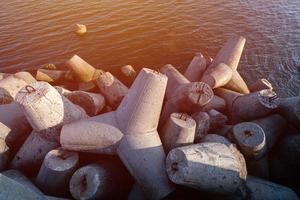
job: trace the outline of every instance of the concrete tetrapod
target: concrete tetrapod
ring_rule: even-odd
[[[34,130],[39,132],[43,132],[43,134],[48,140],[59,141],[59,134],[60,130],[63,125],[83,118],[87,116],[84,110],[80,107],[74,104],[69,100],[65,97],[60,95],[56,89],[46,82],[37,82],[30,84],[21,89],[16,98],[16,101],[20,104],[23,111],[28,121],[31,125]]]
[[[221,50],[218,53],[215,58],[212,62],[208,69],[213,68],[219,64],[224,63],[231,68],[233,72],[232,77],[232,78],[229,82],[225,87],[231,90],[234,90],[241,93],[249,93],[249,90],[246,84],[237,71],[237,68],[243,51],[246,40],[244,37],[236,35],[232,35],[228,40]]]
[[[266,151],[267,147],[266,146],[266,139],[265,134],[262,128],[258,125],[252,122],[244,122],[238,124],[233,127],[232,135],[234,140],[238,145],[241,152],[247,157],[254,157],[258,158],[262,156],[263,156]]]
[[[239,164],[240,174],[240,176],[243,181],[246,179],[247,175],[246,162],[244,157],[242,153],[237,149],[236,145],[232,143],[225,137],[220,135],[212,134],[208,134],[199,142],[202,143],[220,143],[226,145],[231,151],[234,157],[235,157]],[[240,190],[242,188],[241,186]],[[243,184],[242,185],[243,187]]]
[[[271,90],[263,90],[245,95],[236,92],[221,88],[216,88],[215,92],[218,96],[222,97],[226,102],[229,115],[233,115],[230,117],[236,117],[245,120],[254,120],[258,118],[265,117],[277,108],[279,104],[279,99],[276,93]]]
[[[15,75],[11,75],[1,80],[0,81],[0,104],[7,104],[12,103],[15,99],[16,95],[19,91],[20,89],[26,85],[27,85],[27,82],[19,78],[18,79]]]
[[[50,141],[43,137],[43,134],[36,132],[37,131],[32,131],[32,132],[18,151],[13,159],[11,163],[11,168],[19,170],[27,174],[32,174],[36,173],[42,163],[45,156],[48,152],[55,148],[59,147],[59,143],[55,141]]]
[[[33,83],[37,81],[29,72],[21,71],[14,74],[15,77],[23,80],[28,84],[29,84]]]
[[[194,142],[197,143],[204,137],[207,135],[210,127],[210,116],[205,112],[196,112],[198,113],[194,113],[192,116],[196,123],[195,137]]]
[[[220,97],[225,100],[226,104],[226,109],[228,113],[229,115],[231,111],[232,113],[232,106],[234,102],[239,96],[243,96],[243,94],[233,91],[223,88],[218,88],[214,90],[214,93]]]
[[[280,104],[278,108],[280,114],[291,123],[299,130],[300,130],[300,96],[296,96],[298,97],[294,97],[284,98],[280,99]]]
[[[74,149],[77,143],[78,145],[77,150],[83,148],[89,148],[90,144],[95,144],[92,150],[114,153],[114,148],[118,146],[117,151],[119,156],[142,189],[147,197],[151,199],[160,199],[166,196],[174,190],[167,177],[165,170],[165,155],[160,138],[156,130],[157,128],[166,86],[167,82],[167,77],[147,68],[143,68],[138,75],[128,93],[124,98],[116,111],[111,112],[83,120],[84,121],[94,121],[90,124],[98,129],[93,128],[86,132],[90,136],[81,141],[80,137],[72,136],[72,132],[80,127],[84,127],[82,130],[86,128],[83,123],[80,122],[67,125],[62,129],[61,140],[62,145],[67,148],[69,140]],[[91,142],[94,138],[114,138],[108,139],[108,143],[96,142]],[[119,146],[118,145],[119,139],[124,134]],[[77,131],[75,135],[79,135],[81,131]],[[71,128],[74,124],[78,125]],[[148,173],[144,173],[146,169]]]
[[[82,91],[73,91],[69,93],[65,93],[64,97],[65,96],[73,103],[83,108],[89,116],[94,116],[100,113],[101,111],[105,106],[105,99],[102,94],[93,93]]]
[[[37,192],[37,191],[32,189],[32,187],[28,187],[28,185],[19,182],[1,173],[0,174],[0,199],[11,200],[20,200],[24,199],[37,200],[43,200],[46,198],[42,194]]]
[[[75,170],[79,162],[79,156],[77,152],[73,152],[67,151],[59,148],[49,151],[44,159],[44,160],[36,178],[36,183],[45,193],[55,195],[59,194],[64,195],[68,195],[68,187],[69,181]]]
[[[239,62],[244,48],[246,41],[247,40],[243,37],[235,34],[233,34],[228,40],[213,60],[209,67],[210,68],[214,67],[220,63],[224,63],[230,67],[231,69],[236,71],[238,67]]]
[[[30,194],[31,197],[40,196],[41,196],[41,199],[52,200],[67,200],[67,199],[55,197],[48,196],[44,196],[44,195],[29,179],[20,172],[16,170],[8,170],[1,173],[4,176],[20,184],[21,185],[16,184],[13,186],[20,187],[21,187]],[[9,196],[4,199],[10,199],[10,197],[14,199],[14,198],[19,199],[26,199],[27,195],[26,193],[25,196],[21,196],[21,194],[17,196],[15,196],[11,194],[9,194]],[[0,199],[2,199],[2,197],[0,194]],[[12,191],[13,191],[11,187],[10,189]],[[31,192],[29,191],[30,189],[31,191]],[[2,192],[2,191],[0,192],[1,194]],[[36,195],[33,194],[35,193]]]
[[[234,102],[232,106],[233,110],[234,113],[239,117],[245,120],[251,120],[266,116],[276,109],[278,107],[279,103],[279,99],[276,93],[271,90],[266,89],[268,90],[261,90],[261,91],[238,97]]]
[[[114,76],[109,72],[106,72],[102,74],[96,79],[96,83],[101,92],[105,97],[108,103],[111,107],[115,108],[119,105],[123,98],[128,92],[128,88],[120,81]]]
[[[191,117],[188,115],[184,113],[172,113],[160,133],[161,139],[162,137],[162,142],[166,151],[167,152],[168,152],[174,148],[187,145],[192,144],[194,143],[196,124],[195,120]]]
[[[30,133],[32,129],[25,116],[21,109],[17,103],[12,103],[10,104],[0,105],[0,136],[4,141],[10,149],[10,151],[13,154],[17,151],[24,142],[27,137]]]
[[[210,118],[210,122],[209,131],[210,132],[217,130],[226,125],[227,120],[228,122],[228,117],[220,112],[216,110],[212,109],[208,110],[207,112]]]
[[[15,100],[16,96],[20,89],[28,84],[32,83],[36,81],[29,72],[18,72],[18,73],[11,75],[8,76],[0,81],[0,102],[1,104],[5,104],[10,103]]]
[[[207,104],[213,99],[214,95],[212,90],[210,86],[205,83],[201,82],[194,82],[192,83],[188,80],[177,70],[171,65],[167,63],[160,71],[168,77],[168,81],[166,93],[167,100],[163,109],[160,121],[160,127],[162,126],[173,112],[183,112],[192,113],[196,111],[200,111],[203,107],[203,106]]]
[[[108,163],[90,164],[80,168],[75,172],[71,178],[69,185],[70,191],[72,196],[77,200],[81,200],[86,199],[86,200],[109,199],[118,199],[122,192],[122,182],[121,178],[122,176],[118,170],[110,163],[106,162]]]
[[[29,179],[19,171],[17,170],[10,169],[10,170],[3,171],[1,174],[2,174],[9,178],[14,180],[15,181],[24,185],[25,186],[26,186],[37,193],[41,195],[43,195],[43,194]]]
[[[202,76],[204,73],[206,69],[207,65],[206,60],[202,54],[200,53],[196,53],[192,60],[188,66],[184,74],[184,75],[189,81],[194,82],[201,80]]]
[[[94,80],[94,76],[96,69],[81,58],[77,55],[74,55],[73,57],[66,62],[66,64],[72,71],[75,76],[79,81],[80,82],[89,82],[93,80]]]
[[[167,177],[165,169],[165,154],[157,130],[158,123],[167,83],[167,77],[154,71],[147,69],[143,69],[136,79],[128,93],[120,105],[117,110],[117,120],[124,134],[117,151],[119,156],[136,181],[141,187],[146,197],[150,199],[162,199],[174,190]]]
[[[6,143],[4,139],[2,138],[0,138],[0,172],[6,169],[8,163],[10,151],[9,148]]]
[[[236,145],[232,143],[225,137],[220,135],[212,134],[208,134],[199,142],[202,143],[220,143],[226,145],[231,151],[233,155],[237,160],[239,164],[240,174],[240,176],[243,181],[246,179],[247,175],[246,162],[244,157],[241,152],[237,149]]]
[[[82,91],[91,92],[97,92],[99,90],[97,84],[96,85],[96,80],[104,73],[106,72],[100,69],[96,69],[93,77],[93,80],[92,80],[88,82],[79,82],[78,85],[78,90]],[[72,82],[72,79],[71,80]]]
[[[202,111],[207,111],[211,109],[213,109],[217,110],[221,112],[224,112],[226,109],[226,104],[225,100],[221,98],[216,95],[214,95],[210,102],[207,103],[202,109]]]
[[[88,120],[83,120],[69,124],[63,126],[61,133],[60,139],[60,143],[63,148],[69,150],[87,152],[93,153],[108,154],[116,154],[117,147],[119,143],[123,136],[122,132],[118,129],[117,125],[113,126],[113,125],[107,123],[103,123],[95,121],[91,118],[86,119]],[[112,115],[107,113],[103,115]]]
[[[298,200],[297,194],[294,191],[287,187],[261,179],[255,177],[249,176],[251,177],[248,177],[246,182],[246,186],[248,190],[248,198],[246,199],[253,200],[262,200],[260,199],[269,200],[275,200],[273,199],[282,200]]]
[[[233,71],[232,73],[232,77],[231,79],[224,87],[229,89],[235,91],[239,92],[243,94],[249,94],[250,92],[246,83],[243,78],[238,71]]]
[[[211,67],[207,70],[205,72],[201,80],[202,82],[206,83],[212,88],[216,88],[224,86],[232,79],[232,76],[233,72],[231,68],[225,64],[224,63],[220,63],[214,67]]]
[[[205,142],[188,146],[176,148],[170,151],[167,157],[166,162],[168,176],[174,183],[217,194],[232,194],[243,184],[246,177],[246,167],[241,168],[242,165],[233,152],[226,144],[218,142]]]
[[[267,149],[270,150],[276,143],[281,135],[284,131],[287,125],[287,123],[286,121],[281,115],[277,114],[272,114],[274,115],[270,115],[264,118],[262,118],[252,121],[253,122],[257,124],[263,129],[265,134],[266,140]]]
[[[273,90],[273,86],[272,85],[268,80],[263,78],[264,79],[259,79],[251,85],[249,87],[250,91],[253,92],[259,91],[264,89],[268,89]]]
[[[11,74],[5,73],[0,73],[0,80],[4,79],[5,78]]]
[[[230,139],[230,133],[233,127],[233,125],[230,125],[226,124],[212,131],[210,131],[210,134],[215,134],[220,135],[226,137]]]
[[[65,78],[66,74],[66,71],[53,70],[45,69],[38,69],[36,75],[36,80],[41,81],[49,82],[49,83],[61,81]]]

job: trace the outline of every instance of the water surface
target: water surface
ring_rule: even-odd
[[[277,0],[273,1],[255,0],[221,0],[215,1],[199,0],[64,0],[2,0],[0,4],[0,71],[15,71],[23,69],[35,69],[48,63],[62,63],[76,53],[96,67],[106,69],[116,68],[129,63],[138,69],[145,66],[158,68],[169,62],[181,70],[187,66],[195,52],[201,52],[208,56],[214,57],[231,33],[241,34],[247,38],[247,43],[238,69],[249,84],[253,82],[258,78],[267,78],[274,84],[280,95],[285,96],[300,95],[300,0]],[[89,33],[83,37],[76,36],[73,32],[76,23],[82,23],[87,25]]]

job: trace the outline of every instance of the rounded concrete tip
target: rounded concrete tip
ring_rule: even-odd
[[[101,167],[97,165],[93,164],[82,167],[73,174],[69,184],[71,194],[76,200],[89,199],[96,199],[100,198],[100,191],[103,190],[102,184],[103,174],[104,173]]]
[[[77,152],[72,152],[64,150],[60,148],[52,150],[46,155],[45,160],[45,166],[55,171],[64,171],[72,168],[77,164],[79,160],[79,156]]]
[[[278,107],[280,103],[280,101],[276,93],[270,89],[266,89],[259,91],[258,95],[259,101],[259,102],[267,108],[274,109]]]
[[[238,145],[239,145],[240,149],[245,156],[250,156],[250,157],[263,155],[262,154],[265,152],[266,148],[266,139],[265,134],[263,130],[260,126],[255,123],[251,122],[245,122],[238,124],[233,127],[233,136]]]

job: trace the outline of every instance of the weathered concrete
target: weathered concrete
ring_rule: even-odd
[[[71,102],[83,108],[89,116],[94,116],[100,113],[105,106],[105,99],[102,94],[93,93],[82,91],[71,91],[73,92],[63,94],[71,101]]]
[[[39,81],[45,81],[51,83],[52,83],[56,82],[61,81],[65,78],[66,74],[66,71],[53,70],[43,69],[38,69],[35,78]]]
[[[207,142],[203,143],[177,148],[169,152],[166,162],[167,170],[170,179],[175,183],[197,189],[220,194],[232,194],[243,184],[243,180],[247,177],[244,173],[246,170],[245,166],[241,170],[241,163],[233,153],[233,151],[225,144],[217,142]]]
[[[65,124],[87,117],[85,111],[80,107],[74,104],[65,97],[60,95],[56,89],[46,82],[35,82],[24,87],[17,95],[16,100],[20,105],[28,121],[31,125],[34,130],[39,132],[43,131],[43,134],[50,140],[58,140],[59,136],[60,128]]]
[[[232,78],[229,82],[225,87],[226,88],[242,93],[249,93],[249,90],[246,84],[237,71],[237,68],[243,51],[246,40],[244,37],[236,35],[232,35],[228,40],[221,50],[218,53],[215,58],[212,62],[208,69],[212,68],[221,63],[224,63],[231,68],[233,72],[232,77]]]
[[[263,78],[264,79],[259,79],[251,85],[249,86],[249,90],[252,92],[260,91],[261,90],[268,89],[273,90],[273,86],[272,85],[268,80]]]
[[[280,137],[283,133],[287,125],[287,124],[286,120],[280,115],[278,114],[274,114],[267,117],[258,119],[253,121],[255,123],[259,125],[264,131],[266,139],[266,144],[269,151],[276,143]]]
[[[3,171],[1,174],[21,184],[27,187],[32,190],[38,194],[43,195],[43,194],[26,176],[19,171],[17,170],[9,169],[11,170]]]
[[[128,88],[120,81],[109,72],[105,72],[97,78],[96,82],[98,87],[103,95],[104,95],[108,103],[111,107],[115,108],[119,105],[123,98],[128,92]]]
[[[16,170],[8,170],[1,173],[1,174],[14,181],[22,185],[26,191],[31,190],[31,191],[36,193],[36,195],[40,195],[44,200],[71,200],[69,199],[62,198],[51,196],[47,196],[42,193],[29,179],[20,172]],[[21,196],[16,199],[23,199],[22,196]],[[15,196],[11,196],[9,197],[13,197]]]
[[[207,83],[211,88],[216,88],[224,86],[232,79],[232,76],[233,72],[231,68],[225,64],[223,63],[219,63],[219,64],[206,70],[201,80],[201,82]]]
[[[68,187],[69,181],[71,177],[79,163],[79,157],[78,153],[74,152],[67,151],[60,148],[49,151],[45,157],[41,167],[36,178],[36,183],[45,193],[55,195],[60,195],[58,194],[64,195],[68,193]]]
[[[128,196],[128,200],[145,200],[147,199],[144,194],[142,190],[138,184],[136,182],[132,187],[130,192]]]
[[[202,77],[206,69],[207,65],[206,60],[202,54],[200,53],[196,53],[192,60],[188,66],[184,74],[184,75],[189,81],[194,82],[201,80]]]
[[[27,84],[33,83],[37,81],[29,72],[21,71],[14,74],[15,77],[23,80],[27,83],[29,83]]]
[[[164,126],[160,134],[165,151],[168,152],[174,148],[191,144],[193,144],[195,136],[196,124],[195,120],[191,117],[188,115],[184,113],[171,113],[170,117]]]
[[[160,72],[164,73],[168,77],[168,81],[166,93],[167,101],[163,109],[160,121],[160,127],[162,126],[173,112],[183,112],[192,113],[203,108],[203,106],[210,102],[214,96],[211,88],[207,84],[202,82],[198,82],[190,83],[180,72],[175,69],[172,65],[168,64],[163,67]]]
[[[157,132],[153,131],[146,134],[137,135],[131,134],[124,136],[118,148],[118,154],[121,159],[130,172],[137,182],[141,187],[145,195],[149,199],[161,199],[171,193],[174,189],[168,179],[165,169],[165,153],[162,146],[160,139]],[[144,173],[146,169],[147,173]]]
[[[214,130],[210,131],[210,134],[215,134],[220,135],[225,137],[230,138],[231,133],[233,126],[234,125],[230,125],[226,124]]]
[[[269,181],[249,176],[251,177],[248,177],[246,182],[246,186],[248,189],[248,199],[253,200],[262,200],[260,199],[269,200],[275,200],[273,199],[282,200],[288,200],[286,199],[293,200],[298,200],[298,198],[295,192],[289,188]]]
[[[8,163],[9,157],[9,152],[10,154],[9,148],[6,144],[5,140],[2,138],[0,138],[0,172],[6,169]]]
[[[98,87],[96,83],[96,81],[101,75],[105,73],[106,72],[100,69],[95,69],[95,72],[93,76],[93,80],[92,80],[88,82],[79,82],[78,85],[78,90],[82,91],[91,92],[97,92],[99,91]]]
[[[299,130],[300,130],[300,96],[296,97],[294,97],[284,98],[280,99],[280,104],[278,108],[280,114],[291,123]]]
[[[124,65],[126,66],[121,67],[121,71],[125,76],[130,77],[135,77],[137,73],[136,72],[133,67],[134,66],[128,65]]]
[[[261,90],[261,91],[242,96],[237,97],[232,105],[232,109],[235,115],[236,115],[242,119],[247,120],[252,120],[263,117],[267,116],[269,114],[277,108],[279,104],[279,100],[276,93],[271,90]]]
[[[210,102],[207,103],[202,109],[202,111],[209,111],[207,110],[213,109],[217,110],[221,112],[224,112],[226,109],[226,104],[225,100],[215,95],[214,95]]]
[[[26,85],[28,83],[14,75],[11,75],[1,80],[0,81],[0,103],[3,104],[8,104],[14,101],[19,90]]]
[[[167,177],[165,170],[165,154],[157,130],[158,122],[166,87],[167,83],[167,78],[163,75],[151,70],[143,69],[138,76],[132,86],[128,94],[117,109],[117,120],[121,129],[125,135],[122,140],[118,148],[118,154],[138,184],[142,186],[143,191],[149,199],[161,199],[166,196],[174,190]],[[144,173],[146,168],[147,173]]]
[[[210,68],[214,67],[220,63],[224,63],[229,66],[232,70],[237,70],[238,65],[243,51],[246,40],[244,37],[236,35],[232,35],[228,40],[223,47],[218,53],[214,59],[209,67]]]
[[[76,122],[63,126],[61,133],[60,139],[60,143],[64,149],[76,151],[89,152],[93,153],[108,154],[116,154],[116,150],[123,135],[121,131],[117,127],[110,124],[93,121],[89,117],[89,119]],[[114,116],[107,113],[103,115],[107,115]],[[111,121],[114,121],[113,117]]]
[[[208,134],[209,129],[210,125],[210,119],[209,115],[205,112],[196,112],[198,113],[194,113],[192,116],[196,123],[195,137],[194,142],[197,143],[204,137]]]
[[[216,94],[221,97],[226,101],[227,107],[228,115],[232,115],[243,120],[254,120],[258,118],[264,117],[273,112],[277,108],[279,104],[279,100],[276,93],[270,90],[263,90],[245,95],[229,90],[221,88],[217,88],[215,91]]]
[[[89,64],[77,55],[74,55],[73,57],[66,62],[66,64],[72,71],[75,76],[79,81],[80,82],[88,82],[94,80],[95,68]]]
[[[11,74],[5,73],[0,73],[0,80],[1,80],[7,77],[8,76],[12,75]]]
[[[230,113],[231,111],[232,113],[232,108],[233,104],[237,97],[242,96],[242,94],[237,92],[232,91],[227,89],[222,88],[218,88],[214,90],[214,93],[220,97],[224,100],[225,100],[226,104],[226,109],[229,115]]]
[[[78,200],[85,199],[119,199],[120,194],[123,194],[122,187],[122,175],[115,169],[113,165],[108,163],[94,164],[90,164],[78,169],[71,178],[69,185],[70,191],[73,197]]]
[[[30,187],[12,179],[2,174],[0,174],[0,199],[7,200],[28,200],[26,199],[35,200],[45,200],[44,195],[43,195],[37,192]]]
[[[235,144],[231,143],[226,137],[214,134],[208,134],[199,142],[204,143],[220,143],[225,145],[229,148],[233,155],[235,157],[239,164],[240,174],[241,179],[244,180],[246,179],[247,175],[246,162],[244,157],[241,153],[237,148]],[[243,183],[242,186],[244,186]]]
[[[244,94],[249,94],[250,92],[246,83],[238,71],[233,71],[232,73],[232,77],[231,79],[224,87],[231,90]]]
[[[165,154],[158,134],[156,130],[158,123],[161,110],[167,82],[167,77],[152,70],[145,68],[143,68],[130,89],[127,95],[126,95],[116,111],[104,114],[87,119],[84,120],[97,122],[99,126],[109,127],[107,134],[113,126],[115,132],[119,128],[119,132],[124,134],[117,151],[119,156],[135,179],[142,187],[146,195],[153,199],[160,199],[166,196],[174,190],[167,178],[164,161],[165,159]],[[77,141],[76,144],[80,144],[80,140]],[[144,173],[146,168],[148,173]],[[96,134],[92,135],[93,138]],[[90,141],[86,142],[90,144]]]
[[[17,94],[21,88],[30,83],[32,83],[36,81],[29,72],[18,72],[18,73],[11,75],[6,76],[4,79],[0,80],[0,104],[7,104],[13,102],[15,99]]]
[[[11,168],[19,170],[28,174],[32,174],[36,173],[42,163],[43,160],[46,155],[49,151],[58,147],[59,143],[45,139],[40,133],[33,131],[28,137],[17,153],[13,159],[11,163]]]
[[[62,95],[64,95],[73,92],[61,86],[54,86],[55,89]]]
[[[214,109],[211,109],[207,111],[208,114],[210,118],[210,121],[209,132],[217,130],[225,125],[228,120],[228,117],[220,112]]]
[[[251,122],[244,122],[236,125],[233,128],[232,136],[233,136],[235,142],[238,144],[239,148],[244,155],[248,157],[254,157],[258,158],[264,155],[266,152],[267,147],[266,146],[266,139],[265,134],[263,130],[260,126],[255,123]]]
[[[32,129],[21,109],[17,103],[12,103],[10,104],[0,105],[0,136],[10,148],[10,151],[14,153],[18,150],[30,133]]]

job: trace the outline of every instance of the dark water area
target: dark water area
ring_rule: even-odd
[[[129,64],[138,69],[145,67],[158,68],[169,62],[181,70],[188,65],[195,52],[202,52],[204,55],[214,57],[225,42],[230,34],[235,33],[245,36],[248,40],[240,63],[239,71],[249,84],[260,78],[266,78],[272,81],[280,96],[291,96],[300,95],[300,0],[266,0],[222,0],[216,1],[200,0],[113,0],[0,0],[0,72],[34,69],[49,63],[63,63],[74,54],[77,54],[95,67],[107,70]],[[73,33],[76,22],[87,25],[89,33],[83,37],[79,37]]]

